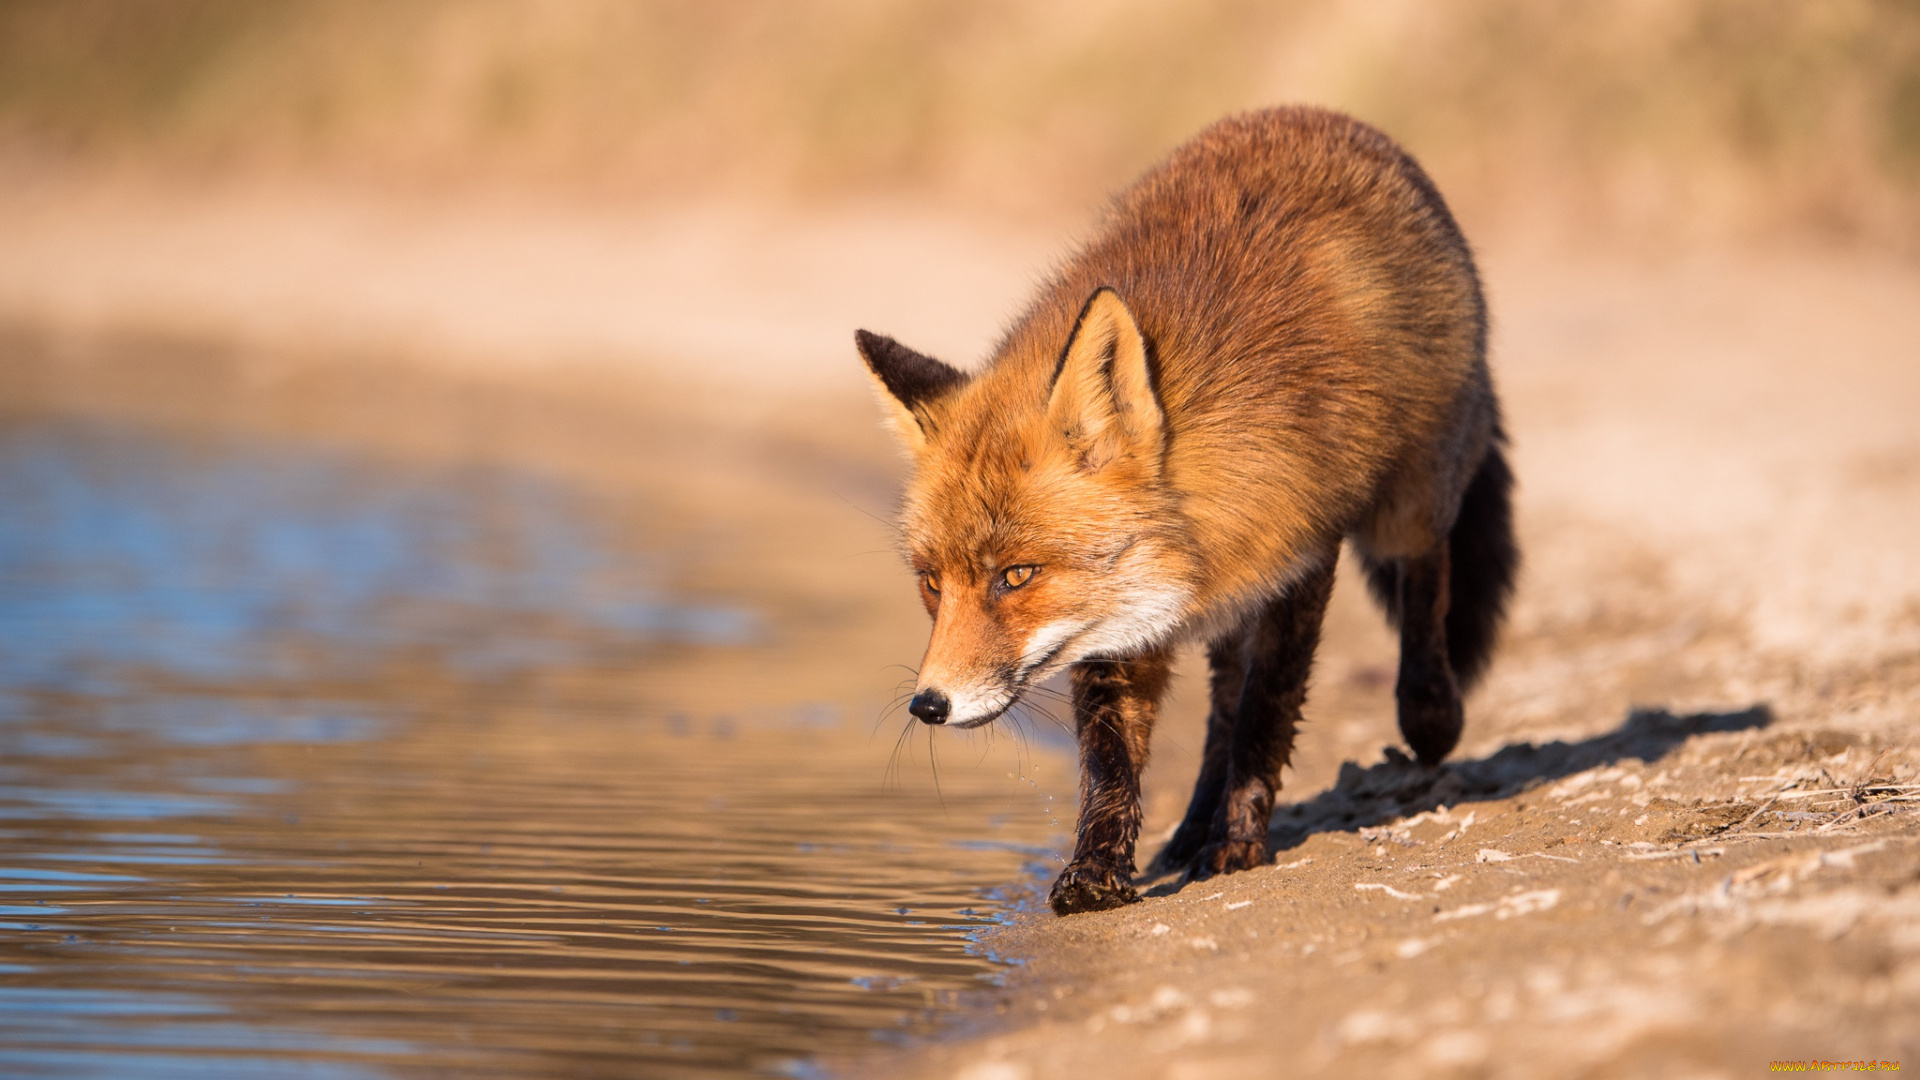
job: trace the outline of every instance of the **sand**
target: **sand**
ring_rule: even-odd
[[[950,1039],[835,1066],[856,1075],[1012,1080],[1079,1075],[1186,1078],[1371,1073],[1492,1076],[1749,1075],[1778,1060],[1920,1059],[1920,749],[1920,296],[1920,268],[1871,253],[1818,248],[1637,253],[1536,250],[1513,239],[1483,249],[1496,326],[1494,363],[1514,437],[1525,572],[1509,633],[1450,766],[1430,775],[1393,754],[1391,639],[1350,583],[1338,591],[1267,868],[1189,887],[1166,881],[1129,909],[1066,919],[1020,913],[980,945],[1017,962],[1005,982],[957,1010]],[[667,499],[690,548],[717,542],[710,575],[759,566],[842,663],[913,663],[924,632],[904,576],[884,555],[886,531],[864,514],[883,510],[899,467],[872,424],[847,337],[861,324],[965,362],[976,357],[1076,223],[1050,233],[978,227],[914,207],[802,217],[723,208],[570,208],[457,200],[426,206],[331,191],[226,192],[28,184],[0,199],[0,318],[14,354],[40,357],[34,379],[10,373],[9,394],[194,422],[209,405],[96,387],[87,373],[115,341],[218,341],[223,364],[268,382],[309,379],[328,365],[365,374],[365,439],[416,453],[473,454],[502,445],[608,486],[638,482]],[[1197,763],[1201,679],[1190,657],[1149,771],[1147,852],[1171,830]],[[417,368],[528,400],[504,429],[410,435],[405,388]],[[298,429],[299,409],[263,414],[240,396],[221,422]],[[1029,763],[1069,792],[1058,753],[1036,746]]]

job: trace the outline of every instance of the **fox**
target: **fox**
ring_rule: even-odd
[[[1400,644],[1395,699],[1399,731],[1421,765],[1434,769],[1457,745],[1464,722],[1462,698],[1488,667],[1519,568],[1506,435],[1487,359],[1488,312],[1471,250],[1438,189],[1412,157],[1381,131],[1341,113],[1299,105],[1233,115],[1207,128],[1115,197],[1091,237],[1054,271],[972,374],[864,329],[854,342],[908,462],[898,534],[933,626],[907,710],[924,724],[973,729],[996,721],[1042,680],[1066,672],[1081,775],[1074,850],[1049,890],[1049,907],[1062,917],[1134,902],[1142,775],[1176,649],[1203,644],[1209,664],[1209,709],[1201,766],[1187,811],[1149,869],[1193,881],[1262,866],[1282,770],[1289,764],[1341,546],[1348,543]]]

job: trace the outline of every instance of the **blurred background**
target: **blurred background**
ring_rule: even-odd
[[[736,197],[808,205],[904,195],[970,211],[1046,218],[1079,212],[1218,115],[1277,101],[1317,101],[1369,118],[1412,149],[1473,225],[1685,237],[1808,233],[1912,249],[1920,234],[1920,8],[1904,0],[1524,4],[1518,0],[1257,3],[1076,0],[1067,3],[823,2],[314,2],[11,0],[0,11],[0,139],[9,169],[161,172],[175,177],[316,178],[422,189],[515,189],[626,200]]]
[[[801,384],[855,386],[844,360],[847,328],[872,322],[962,364],[978,359],[1031,280],[1091,224],[1107,196],[1181,140],[1226,112],[1295,100],[1343,108],[1387,130],[1423,162],[1482,249],[1672,256],[1733,245],[1814,245],[1910,258],[1920,246],[1920,7],[1907,0],[1527,4],[1519,1],[1379,2],[763,3],[593,2],[9,2],[0,6],[0,314],[49,328],[169,330],[195,337],[527,362],[650,358]]]
[[[0,1071],[56,1075],[445,1075],[816,1075],[811,1063],[941,1031],[1005,973],[975,934],[1033,899],[1057,867],[1077,790],[1068,739],[1047,706],[972,739],[916,728],[898,709],[926,630],[887,524],[901,476],[850,343],[862,326],[969,367],[1128,180],[1223,113],[1292,101],[1339,107],[1386,130],[1426,165],[1475,245],[1492,302],[1494,366],[1514,440],[1527,571],[1501,661],[1474,701],[1463,756],[1612,731],[1633,708],[1747,711],[1889,741],[1920,715],[1920,87],[1920,0],[873,1],[869,0],[0,0],[0,824]],[[1393,640],[1350,585],[1335,596],[1290,796],[1304,798],[1392,741]],[[1827,951],[1788,949],[1789,962],[1717,980],[1777,996],[1697,1020],[1702,1047],[1746,1040],[1788,999],[1807,1031],[1896,1028],[1901,1006]],[[1148,838],[1176,820],[1197,765],[1204,680],[1188,658],[1148,774]],[[1569,1049],[1552,1002],[1499,1022],[1548,1048],[1521,1063],[1598,1071],[1671,1014],[1642,1009]],[[1837,989],[1808,1006],[1789,968],[1830,961]],[[1351,1000],[1303,1001],[1296,1025],[1328,1031]]]

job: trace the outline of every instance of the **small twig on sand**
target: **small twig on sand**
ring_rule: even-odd
[[[1780,797],[1780,793],[1776,793],[1746,817],[1737,823],[1723,830],[1722,834],[1732,833],[1743,828],[1771,808]]]
[[[1886,803],[1915,801],[1920,797],[1906,796],[1896,796],[1865,803],[1814,829],[1814,833],[1823,833],[1865,817],[1880,814],[1887,814],[1908,812],[1905,807],[1898,809],[1887,807]]]
[[[1845,787],[1797,791],[1785,790],[1775,793],[1771,798],[1778,799],[1798,799],[1823,796],[1842,795],[1851,797],[1857,792],[1867,795],[1883,792],[1920,792],[1920,784],[1871,784]]]

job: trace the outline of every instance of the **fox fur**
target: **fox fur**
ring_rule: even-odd
[[[1265,863],[1268,820],[1291,747],[1339,547],[1351,542],[1402,641],[1397,703],[1401,731],[1421,762],[1435,766],[1458,743],[1462,693],[1486,668],[1517,567],[1500,411],[1486,359],[1487,313],[1470,250],[1443,200],[1417,163],[1382,133],[1347,116],[1313,108],[1283,108],[1230,117],[1204,131],[1118,196],[1097,233],[1052,276],[977,373],[969,374],[864,330],[855,339],[912,465],[901,516],[905,550],[934,626],[909,710],[926,722],[969,727],[993,722],[1041,679],[1068,670],[1083,765],[1077,849],[1050,897],[1060,914],[1111,907],[1132,900],[1140,775],[1175,647],[1204,642],[1212,669],[1212,704],[1202,770],[1187,817],[1156,863],[1201,878]]]

